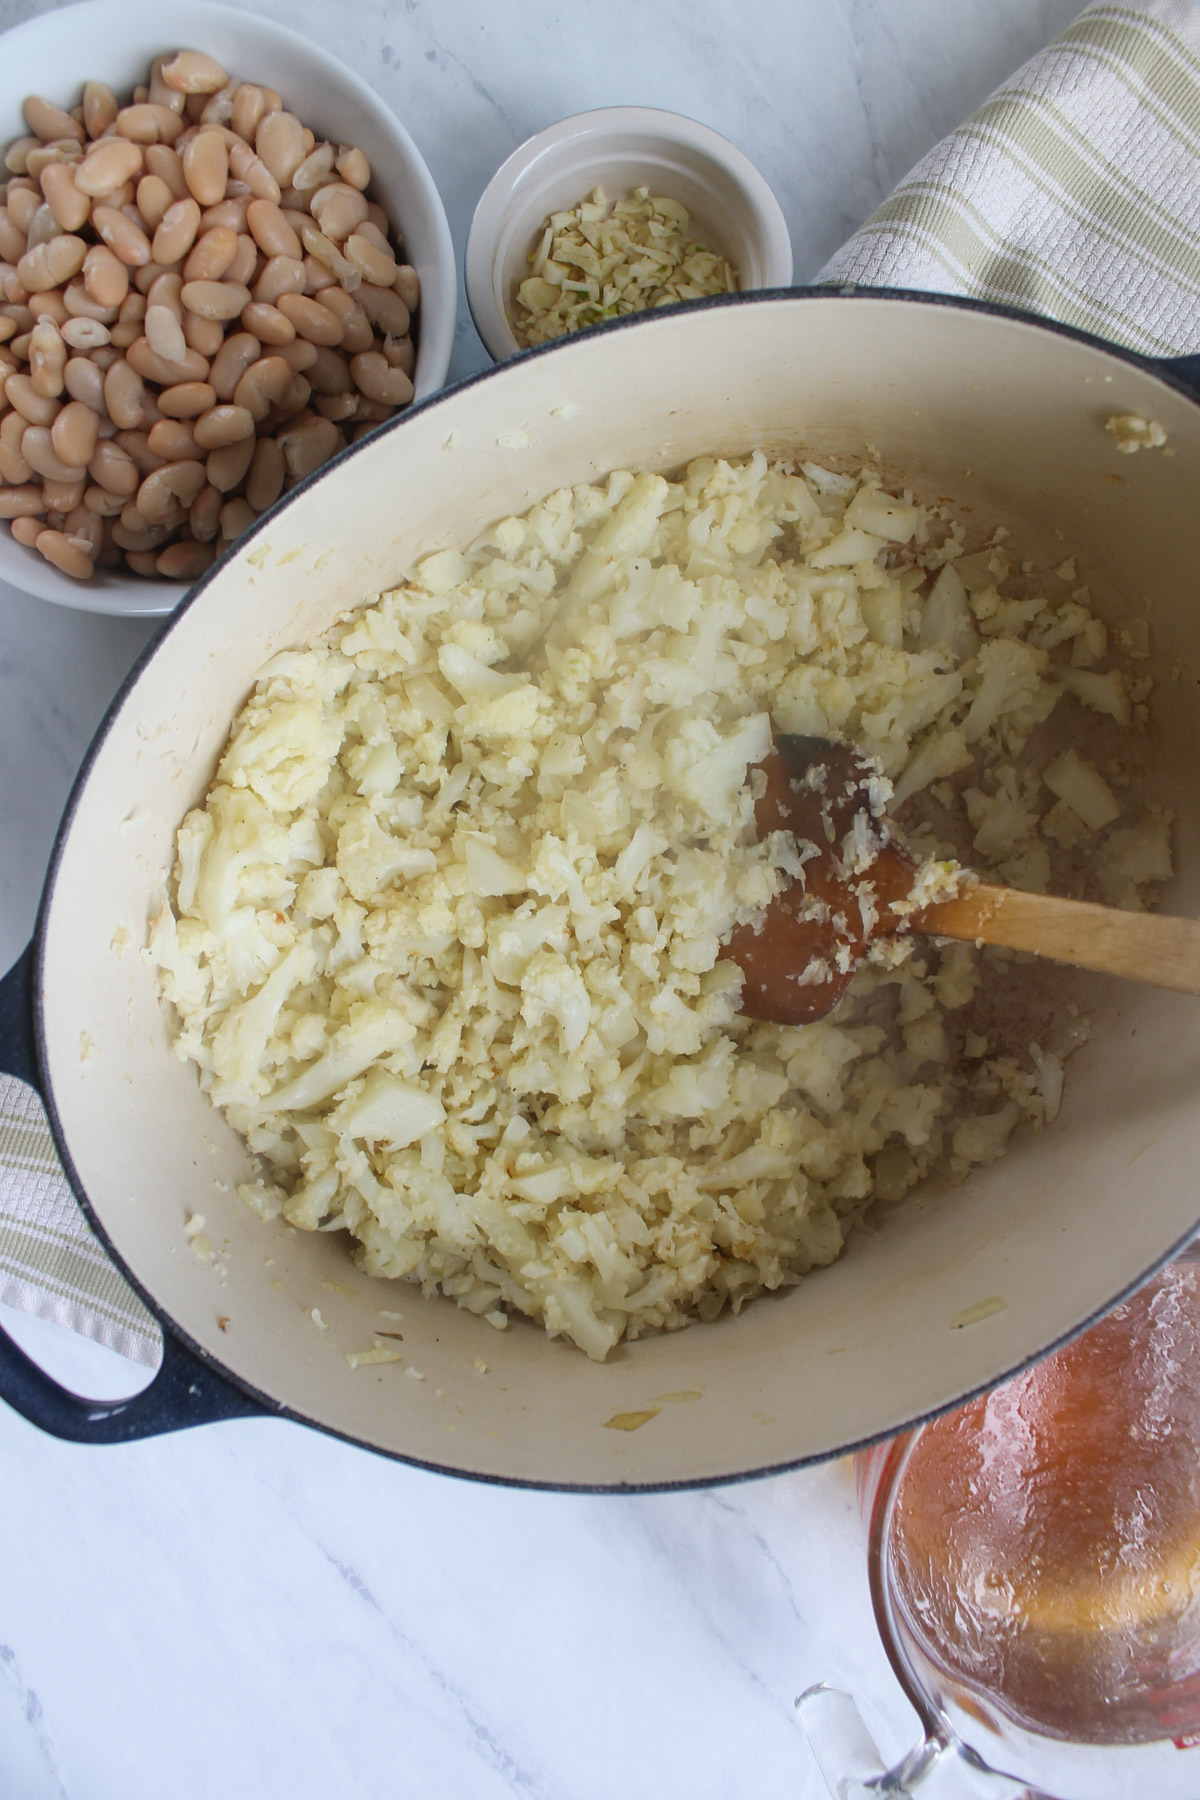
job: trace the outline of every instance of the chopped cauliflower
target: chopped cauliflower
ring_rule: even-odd
[[[1069,748],[1039,772],[1021,757],[1031,733],[1057,709],[1120,733],[1145,692],[1104,660],[1108,638],[1082,590],[1013,596],[1000,538],[967,556],[957,527],[863,472],[769,465],[760,453],[736,462],[699,458],[676,480],[625,471],[555,494],[464,547],[447,547],[314,645],[274,657],[235,724],[207,800],[181,823],[172,898],[153,923],[149,947],[183,1055],[261,1163],[239,1192],[265,1221],[346,1234],[364,1271],[447,1295],[500,1330],[517,1311],[602,1359],[621,1339],[717,1316],[831,1261],[873,1198],[894,1201],[932,1170],[956,1176],[1001,1153],[1018,1123],[1050,1120],[1061,1102],[1062,1058],[1025,1037],[1006,1050],[984,1005],[1009,968],[963,945],[877,944],[831,1018],[796,1028],[757,1023],[739,1014],[741,972],[721,951],[804,867],[803,846],[755,831],[756,769],[777,730],[846,736],[878,761],[880,806],[891,792],[923,861],[921,897],[954,884],[953,853],[918,811],[927,800],[958,816],[971,861],[1025,887],[1049,885],[1053,856],[1087,855],[1116,903],[1141,905],[1170,871],[1169,818],[1126,810],[1097,766]],[[351,1354],[357,1366],[399,1357],[378,1346]]]
[[[1134,414],[1112,415],[1106,422],[1105,428],[1115,439],[1117,449],[1126,454],[1132,454],[1142,448],[1159,448],[1167,443],[1166,431],[1154,420],[1147,420]]]

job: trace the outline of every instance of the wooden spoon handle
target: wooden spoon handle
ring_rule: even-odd
[[[1200,994],[1200,920],[1136,912],[981,883],[956,898],[928,906],[913,917],[912,929],[920,933],[1029,951],[1058,962],[1133,979],[1192,994]]]

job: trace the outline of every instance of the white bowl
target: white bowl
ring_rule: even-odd
[[[317,45],[264,18],[205,0],[91,0],[86,4],[43,14],[5,34],[0,42],[0,145],[26,133],[21,107],[25,96],[36,93],[68,108],[76,103],[85,80],[103,80],[122,98],[144,79],[153,58],[187,46],[208,51],[230,72],[266,83],[318,134],[363,148],[372,167],[372,194],[402,231],[405,252],[421,281],[418,355],[413,378],[417,400],[436,391],[444,382],[453,347],[457,301],[454,253],[445,211],[429,171],[409,135],[374,92],[358,76]],[[0,578],[31,595],[84,611],[158,617],[173,611],[188,588],[185,584],[147,581],[118,571],[99,571],[87,582],[72,581],[0,526]]]
[[[493,359],[499,361],[522,350],[510,322],[512,295],[528,271],[528,258],[550,213],[578,205],[598,185],[610,200],[624,197],[643,184],[680,201],[688,210],[695,235],[737,267],[742,290],[790,286],[793,266],[790,236],[781,208],[766,180],[745,155],[719,133],[682,115],[643,107],[613,107],[573,115],[529,139],[510,156],[493,177],[477,206],[466,249],[466,291],[476,329]]]

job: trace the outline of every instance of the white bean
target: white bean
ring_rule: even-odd
[[[229,157],[224,140],[218,128],[208,128],[198,134],[182,152],[183,171],[191,194],[200,205],[206,207],[217,204],[224,197],[229,171]]]
[[[274,503],[281,493],[286,470],[283,453],[276,439],[265,437],[258,440],[247,477],[246,498],[256,512],[261,512]]]
[[[230,78],[212,56],[196,50],[184,50],[162,65],[162,79],[168,86],[185,95],[210,94],[226,86]]]
[[[83,101],[84,125],[88,138],[98,139],[114,125],[119,111],[119,106],[113,91],[103,83],[89,82],[84,86]]]
[[[206,571],[214,559],[214,551],[209,544],[193,541],[176,543],[168,546],[159,553],[155,562],[155,572],[161,578],[169,580],[191,581],[196,579]]]
[[[278,440],[288,475],[297,480],[313,472],[339,449],[343,440],[334,422],[315,416],[287,428],[278,434]]]
[[[91,318],[71,317],[61,325],[62,338],[72,349],[91,350],[109,343],[110,335],[107,325]]]
[[[206,452],[239,442],[246,437],[254,437],[255,417],[246,406],[239,404],[215,405],[197,417],[193,428],[197,445]]]
[[[72,468],[82,470],[87,466],[95,452],[98,435],[99,419],[97,413],[81,401],[73,400],[65,405],[57,416],[51,429],[52,446],[60,462]]]
[[[298,118],[289,112],[280,111],[267,114],[259,124],[255,136],[254,150],[281,188],[290,184],[293,175],[305,158],[303,128]]]
[[[92,557],[81,544],[57,530],[43,530],[35,539],[35,546],[39,553],[65,574],[75,579],[87,579],[94,573],[94,562]]]
[[[42,516],[47,509],[45,499],[40,485],[26,484],[17,486],[0,486],[0,519],[9,520],[24,516]]]
[[[188,348],[179,314],[166,305],[149,305],[145,319],[145,334],[151,349],[167,362],[182,364],[187,358]]]
[[[389,406],[407,405],[415,395],[412,381],[402,369],[391,367],[384,356],[377,352],[365,352],[352,357],[350,367],[354,380],[360,391],[369,400]]]
[[[214,280],[195,280],[183,283],[182,301],[185,308],[201,317],[227,321],[238,317],[251,303],[250,291],[241,284]]]
[[[185,381],[166,388],[159,397],[158,402],[161,413],[168,418],[181,419],[194,419],[214,406],[216,399],[215,392],[209,383],[200,381]]]
[[[54,104],[38,96],[29,96],[24,101],[22,110],[30,132],[44,142],[67,138],[72,138],[81,144],[84,140],[84,128],[66,111]]]
[[[369,162],[363,151],[356,147],[339,147],[336,159],[336,168],[345,183],[361,191],[369,187],[371,176]]]
[[[103,241],[124,264],[134,267],[140,267],[152,261],[151,244],[144,231],[124,213],[112,206],[95,206],[92,215],[92,223]]]
[[[123,137],[101,138],[74,171],[74,184],[81,194],[94,198],[106,198],[127,182],[137,179],[143,170],[144,158],[142,147]]]

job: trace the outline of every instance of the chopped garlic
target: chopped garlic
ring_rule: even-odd
[[[529,260],[533,271],[517,288],[512,322],[518,339],[526,345],[544,343],[605,319],[739,289],[738,274],[731,264],[688,234],[690,216],[679,202],[639,186],[630,198],[610,205],[598,187],[586,203],[551,215]]]
[[[367,1366],[386,1364],[403,1360],[403,1351],[390,1346],[377,1344],[368,1349],[346,1353],[346,1359],[352,1369]]]

